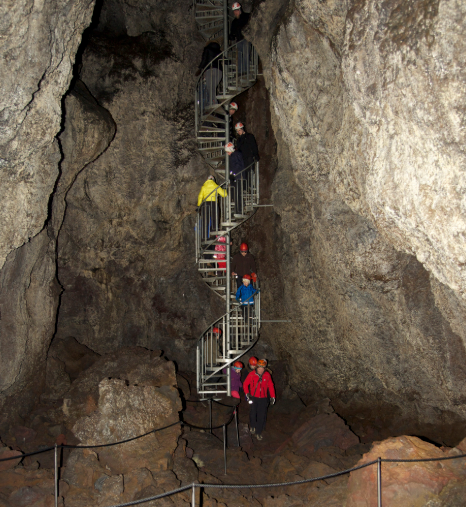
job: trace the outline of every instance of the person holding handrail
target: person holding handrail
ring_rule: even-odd
[[[235,361],[231,367],[230,378],[231,392],[231,396],[237,399],[240,399],[240,395],[242,390],[241,371],[243,367],[243,363],[239,361]],[[222,369],[222,373],[227,374],[227,367]]]
[[[252,337],[254,312],[255,306],[254,295],[260,291],[252,286],[252,280],[251,275],[245,274],[242,279],[242,284],[238,289],[236,293],[236,299],[241,305],[243,320],[242,333],[247,341],[251,341]]]
[[[251,371],[248,375],[243,385],[243,388],[250,407],[250,430],[251,434],[255,434],[258,440],[262,440],[262,433],[265,427],[269,402],[273,405],[276,400],[274,385],[270,373],[266,371],[267,363],[266,359],[260,359],[257,363],[255,370]]]
[[[219,205],[217,198],[218,195],[225,198],[227,197],[227,191],[216,184],[214,176],[210,175],[202,186],[198,196],[197,207],[201,212],[201,240],[208,240],[210,237],[211,231],[218,231],[220,214]]]

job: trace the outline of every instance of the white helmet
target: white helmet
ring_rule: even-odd
[[[237,2],[235,2],[236,3],[233,3],[232,8],[233,12],[235,10],[237,10],[241,9],[241,4]]]
[[[233,109],[237,111],[238,110],[238,106],[235,102],[231,102],[229,106],[229,109]]]
[[[225,150],[228,153],[233,153],[235,150],[234,146],[232,142],[230,142],[224,146]]]
[[[243,123],[239,122],[235,125],[235,129],[236,131],[240,130],[244,130],[244,126]]]

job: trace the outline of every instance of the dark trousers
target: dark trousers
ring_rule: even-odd
[[[235,213],[240,215],[244,214],[243,195],[243,189],[244,183],[243,185],[244,180],[242,177],[238,177],[235,181]]]
[[[254,317],[254,304],[252,305],[242,305],[242,313],[245,324],[246,323],[250,320],[248,319]]]
[[[256,434],[261,434],[265,427],[267,415],[268,405],[269,401],[268,398],[260,398],[251,396],[252,404],[249,404],[250,412],[250,426],[256,430]]]
[[[203,240],[207,240],[211,239],[211,231],[218,231],[220,212],[219,206],[217,201],[206,201],[202,204],[201,213],[201,220],[202,233],[201,235]]]

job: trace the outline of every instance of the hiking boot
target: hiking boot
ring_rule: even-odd
[[[263,439],[262,435],[261,434],[257,434],[256,437],[258,441],[259,439],[259,441]]]
[[[256,430],[254,429],[256,428],[251,427],[250,429],[250,433],[254,435]]]

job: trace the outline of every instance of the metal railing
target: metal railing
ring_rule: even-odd
[[[222,394],[231,396],[230,372],[229,365],[237,360],[255,345],[259,336],[261,309],[260,290],[252,296],[253,304],[248,301],[243,301],[243,304],[235,304],[231,310],[215,321],[203,332],[198,341],[196,353],[197,389],[198,394],[202,397]]]
[[[216,57],[202,70],[195,87],[195,127],[198,134],[198,143],[200,151],[206,151],[208,155],[215,154],[215,149],[222,148],[225,140],[225,128],[219,127],[219,131],[214,132],[216,122],[223,122],[224,106],[235,96],[251,86],[256,80],[258,72],[258,53],[249,41],[243,40],[230,46]],[[202,131],[202,127],[212,127],[207,131],[210,135],[205,140],[199,135]],[[218,21],[212,23],[222,23]]]
[[[258,339],[260,322],[260,296],[254,297],[254,308],[247,312],[232,301],[230,258],[230,232],[254,214],[259,204],[259,165],[256,161],[237,174],[230,175],[229,158],[224,149],[230,138],[230,117],[225,107],[234,97],[253,85],[257,78],[259,62],[255,48],[244,39],[228,47],[229,19],[231,13],[225,0],[194,0],[195,17],[200,31],[207,40],[215,33],[223,32],[223,51],[202,70],[195,88],[195,130],[199,150],[205,161],[225,181],[204,198],[198,209],[195,230],[195,253],[199,271],[207,285],[225,301],[225,314],[212,323],[197,342],[197,382],[198,392],[201,396],[223,394],[231,395],[229,365],[249,350]],[[214,328],[218,328],[220,332],[214,334]]]
[[[200,272],[215,271],[220,278],[224,278],[226,271],[226,256],[216,252],[225,252],[221,244],[226,244],[225,235],[240,225],[254,213],[259,202],[259,162],[254,162],[234,177],[234,181],[228,180],[219,185],[203,200],[198,209],[196,218],[195,235],[196,262],[202,264],[199,268]],[[225,240],[221,240],[222,236]]]

